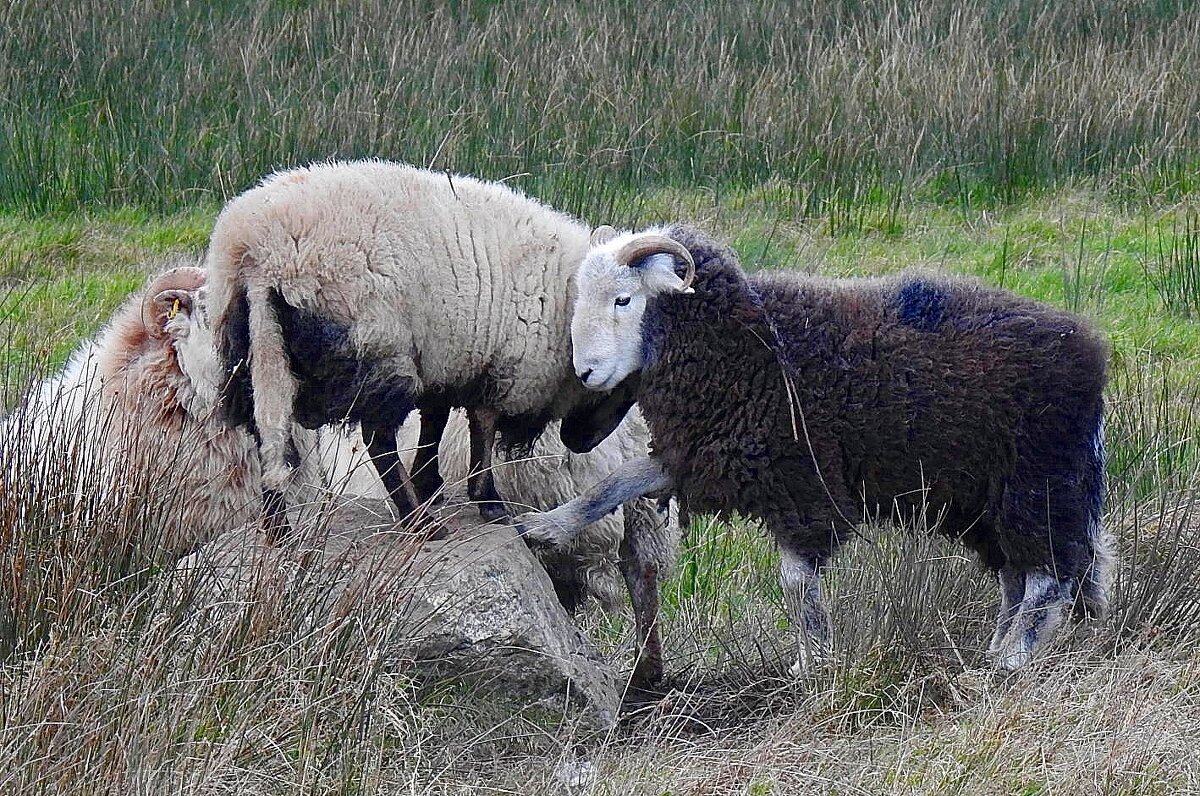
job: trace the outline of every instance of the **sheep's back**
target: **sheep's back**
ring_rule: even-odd
[[[655,449],[696,511],[737,510],[761,517],[786,514],[817,525],[814,519],[861,515],[865,503],[889,512],[897,495],[935,503],[952,499],[963,512],[987,507],[1020,451],[1045,458],[1049,469],[1069,464],[1053,460],[1048,448],[1061,445],[1064,457],[1077,455],[1079,444],[1092,444],[1104,374],[1105,344],[1083,320],[1049,307],[968,281],[909,275],[888,279],[836,281],[770,273],[744,279],[726,262],[703,266],[698,256],[697,296],[671,298],[652,314],[647,327],[668,342],[643,372],[639,399],[654,438]]]
[[[278,290],[285,302],[349,328],[354,346],[366,356],[412,360],[419,389],[460,387],[485,374],[491,394],[508,397],[505,412],[528,412],[570,376],[568,279],[588,246],[588,230],[577,222],[505,187],[462,176],[447,176],[393,163],[368,161],[327,164],[280,173],[231,201],[219,219],[213,236],[212,275],[214,300],[227,307],[233,283],[240,281]]]
[[[869,503],[889,506],[897,495],[909,495],[914,509],[922,500],[936,504],[954,501],[962,512],[990,510],[1018,458],[1054,473],[1070,470],[1081,446],[1091,445],[1101,406],[1108,346],[1083,318],[973,280],[907,272],[886,279],[833,281],[765,277],[751,280],[762,293],[767,311],[784,330],[783,354],[822,426],[826,424],[837,443],[846,486],[866,490]]]

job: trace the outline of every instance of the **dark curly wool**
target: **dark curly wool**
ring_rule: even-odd
[[[650,300],[642,324],[647,357],[637,398],[654,437],[654,452],[672,476],[677,492],[695,512],[735,511],[764,521],[783,547],[825,559],[863,518],[927,511],[930,518],[942,516],[938,529],[972,547],[989,569],[1047,570],[1080,581],[1085,605],[1097,586],[1088,578],[1094,555],[1091,529],[1098,528],[1103,478],[1101,419],[1108,347],[1083,319],[971,280],[909,274],[887,279],[838,281],[780,273],[744,274],[733,251],[692,230],[676,227],[670,234],[690,250],[696,261],[695,295],[665,294]]]

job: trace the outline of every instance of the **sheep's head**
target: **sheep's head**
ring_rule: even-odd
[[[639,233],[618,234],[611,227],[600,227],[592,235],[592,246],[576,274],[576,296],[571,327],[574,368],[585,388],[609,391],[643,367],[645,354],[642,337],[642,321],[649,299],[659,294],[673,292],[690,293],[695,271],[694,261],[688,249],[658,228]],[[679,263],[684,267],[684,276],[676,272]]]
[[[216,404],[224,377],[214,346],[205,304],[207,294],[206,271],[195,267],[177,267],[157,276],[145,291],[142,308],[142,321],[151,338],[173,349],[179,369],[191,387],[194,396],[189,396],[187,410],[194,413],[211,410]]]

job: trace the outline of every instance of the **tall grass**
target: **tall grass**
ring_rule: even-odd
[[[1072,176],[1126,174],[1130,189],[1157,193],[1196,186],[1200,117],[1200,12],[1184,0],[1084,0],[1067,3],[940,0],[794,3],[777,0],[578,4],[566,2],[345,3],[287,0],[192,3],[20,0],[0,11],[0,208],[38,212],[100,203],[171,208],[237,192],[273,168],[331,156],[381,156],[515,180],[555,204],[597,220],[625,221],[639,212],[637,193],[646,185],[709,186],[754,185],[773,178],[801,186],[788,213],[799,217],[874,201],[889,206],[898,186],[927,186],[934,195],[966,206],[1017,196]]]
[[[898,531],[872,528],[835,558],[824,578],[839,651],[831,665],[796,682],[785,675],[794,648],[776,581],[777,561],[764,536],[744,521],[695,523],[676,576],[664,586],[664,631],[673,690],[663,701],[633,706],[619,727],[598,734],[567,716],[416,675],[389,658],[385,646],[393,616],[380,604],[313,623],[313,584],[272,582],[253,599],[208,604],[184,581],[156,568],[153,539],[173,513],[167,484],[152,478],[133,484],[117,505],[92,482],[10,436],[4,446],[5,488],[0,534],[0,794],[468,793],[483,790],[537,793],[785,793],[801,788],[856,793],[1024,792],[1039,781],[1046,790],[1075,792],[1081,757],[1099,793],[1182,792],[1199,781],[1184,747],[1200,736],[1200,672],[1194,650],[1200,639],[1200,515],[1195,474],[1144,500],[1113,497],[1107,520],[1122,541],[1111,622],[1084,628],[1031,671],[1010,680],[990,677],[982,667],[996,588],[955,541],[928,537],[921,521]],[[1155,415],[1132,412],[1108,434],[1118,446],[1169,447],[1178,441]],[[628,626],[608,633],[628,645]],[[128,555],[134,539],[143,555]],[[616,664],[632,660],[624,648]]]
[[[1148,258],[1144,266],[1147,275],[1167,311],[1187,319],[1200,319],[1200,219],[1190,215],[1176,223],[1176,227],[1168,233],[1159,228],[1156,249]]]

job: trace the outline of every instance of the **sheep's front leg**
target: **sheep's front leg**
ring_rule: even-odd
[[[663,527],[667,522],[649,501],[638,500],[624,504],[624,534],[620,546],[620,568],[629,592],[634,613],[638,652],[630,682],[633,687],[645,689],[661,680],[663,673],[662,647],[658,626],[658,617],[660,605],[659,582],[660,568],[670,563],[662,559],[674,553],[674,547],[663,542]]]
[[[568,544],[581,529],[605,516],[627,501],[655,492],[667,489],[672,485],[670,477],[657,460],[648,456],[629,460],[583,495],[547,512],[529,512],[516,517],[525,539],[557,546]]]
[[[830,617],[822,596],[819,578],[819,558],[812,554],[794,551],[780,544],[781,566],[781,582],[787,611],[798,636],[798,656],[790,671],[793,677],[801,676],[829,658],[831,647]]]
[[[440,443],[449,419],[450,405],[439,401],[420,405],[420,432],[417,450],[414,457],[412,468],[412,480],[417,496],[420,500],[439,500],[445,497],[442,493],[444,482],[440,474],[438,456]]]
[[[990,659],[997,660],[1001,653],[1003,643],[1022,604],[1025,588],[1025,574],[1010,567],[1004,567],[997,573],[1001,599],[994,633],[989,645],[988,654]]]
[[[481,517],[490,522],[506,517],[508,512],[495,487],[492,454],[496,433],[498,414],[493,410],[476,408],[467,410],[470,444],[470,471],[467,482],[468,498],[472,501],[478,503]]]
[[[1005,636],[992,655],[994,667],[1006,671],[1014,671],[1025,665],[1053,638],[1069,616],[1077,585],[1076,581],[1070,578],[1060,579],[1052,573],[1042,572],[1026,572],[1024,578],[1024,595]]]
[[[412,481],[398,455],[395,429],[371,428],[364,426],[363,432],[368,440],[368,449],[373,463],[385,487],[402,516],[417,519],[419,525],[422,508]]]

